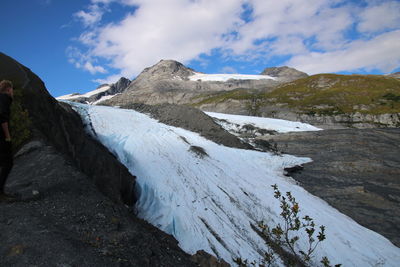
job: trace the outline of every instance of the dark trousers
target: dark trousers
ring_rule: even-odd
[[[4,193],[4,187],[9,174],[13,166],[13,157],[12,153],[11,142],[6,142],[2,140],[0,142],[0,169],[1,167],[0,174],[0,193]]]

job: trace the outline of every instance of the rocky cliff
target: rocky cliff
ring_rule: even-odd
[[[16,94],[21,94],[21,104],[29,115],[31,122],[31,131],[43,136],[47,140],[62,153],[71,158],[74,163],[86,174],[93,180],[100,190],[115,201],[130,204],[134,202],[133,188],[135,183],[135,177],[109,153],[107,149],[86,134],[81,119],[68,105],[60,103],[51,96],[46,89],[44,83],[30,70],[13,59],[1,53],[0,56],[0,79],[8,79],[14,82]]]

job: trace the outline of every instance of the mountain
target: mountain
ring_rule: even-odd
[[[273,67],[267,68],[260,74],[265,75],[269,75],[271,76],[280,78],[281,81],[289,82],[292,81],[299,79],[308,77],[308,74],[286,66],[282,66],[284,67]]]
[[[109,105],[121,105],[133,103],[158,104],[164,103],[179,104],[189,104],[193,102],[193,99],[197,98],[208,92],[226,91],[240,88],[251,89],[269,88],[281,83],[274,77],[263,75],[229,75],[225,74],[219,75],[208,75],[196,72],[192,69],[186,67],[182,64],[173,60],[161,60],[159,63],[142,71],[138,76],[121,95],[118,95],[107,101],[104,102]]]
[[[127,78],[121,77],[116,83],[112,84],[105,84],[101,85],[93,91],[87,93],[82,95],[78,93],[75,93],[57,97],[57,99],[62,100],[66,100],[83,103],[96,104],[100,103],[114,96],[123,92],[129,85],[131,81]]]

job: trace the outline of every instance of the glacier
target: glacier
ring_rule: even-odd
[[[353,220],[330,206],[324,201],[308,193],[292,179],[283,175],[283,168],[310,162],[310,158],[302,158],[289,155],[275,155],[270,153],[225,147],[212,142],[193,132],[163,124],[145,114],[134,111],[108,107],[70,103],[81,116],[91,134],[107,147],[137,178],[136,189],[138,200],[134,207],[137,215],[162,230],[174,236],[182,249],[191,254],[201,249],[232,264],[235,257],[259,262],[266,249],[265,241],[250,227],[263,220],[271,227],[281,222],[279,202],[273,197],[272,184],[277,184],[282,192],[290,191],[300,204],[300,216],[310,215],[318,225],[325,225],[327,239],[317,247],[312,265],[317,266],[322,256],[327,256],[332,264],[341,263],[345,266],[397,266],[400,261],[400,250],[384,237],[358,224]],[[307,245],[305,236],[300,235],[299,247],[305,249]],[[196,153],[195,147],[204,149],[204,153]],[[283,265],[278,259],[277,265]]]

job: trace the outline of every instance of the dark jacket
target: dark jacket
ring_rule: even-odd
[[[12,102],[12,98],[9,95],[0,93],[0,125],[1,125],[2,124],[6,122],[9,124],[10,118],[10,107]],[[0,142],[5,140],[5,138],[3,130],[0,126],[0,138]]]

